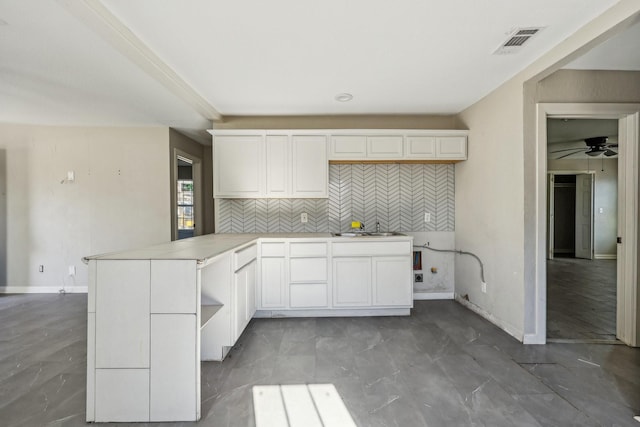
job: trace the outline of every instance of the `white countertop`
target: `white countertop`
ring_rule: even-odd
[[[84,257],[85,260],[97,259],[104,260],[149,260],[153,259],[160,260],[174,259],[179,260],[192,260],[203,261],[211,259],[231,250],[238,249],[255,241],[259,238],[264,239],[307,239],[314,238],[329,239],[333,241],[349,241],[365,239],[369,240],[388,240],[411,239],[410,236],[377,237],[369,236],[361,238],[335,237],[330,233],[276,233],[242,234],[229,233],[231,234],[211,234],[154,245],[136,249]]]

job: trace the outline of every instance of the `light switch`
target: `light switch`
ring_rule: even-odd
[[[73,182],[75,179],[75,175],[74,171],[68,171],[67,174],[67,181],[69,182]]]

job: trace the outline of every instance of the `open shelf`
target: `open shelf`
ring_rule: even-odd
[[[223,306],[223,304],[210,304],[206,305],[201,305],[201,323],[200,327],[203,328],[206,324]]]

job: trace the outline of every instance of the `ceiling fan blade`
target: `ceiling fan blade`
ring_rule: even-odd
[[[583,151],[581,148],[580,150],[569,153],[561,156],[554,159],[552,160],[559,160],[565,158],[574,154],[576,154],[581,151]]]
[[[568,148],[570,149],[565,149],[552,151],[549,153],[556,153],[570,151],[583,151],[586,149],[584,148]]]
[[[620,145],[616,143],[614,144],[606,144],[605,147],[610,148],[616,148]]]
[[[618,154],[618,153],[612,150],[607,149],[604,153],[604,154],[606,157],[610,157]]]

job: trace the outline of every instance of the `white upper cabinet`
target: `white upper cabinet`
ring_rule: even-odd
[[[276,198],[287,197],[291,191],[291,169],[289,166],[291,161],[290,156],[290,148],[289,137],[286,135],[268,135],[266,138],[266,172],[267,176],[266,185],[266,196],[270,198]]]
[[[367,157],[379,159],[400,159],[403,155],[403,138],[400,134],[396,136],[371,136],[367,137]]]
[[[253,131],[213,131],[214,181],[214,198],[328,198],[328,168],[327,135],[311,135],[307,133],[299,135],[292,131]]]
[[[300,136],[294,134],[291,141],[293,158],[292,165],[292,189],[291,196],[297,198],[324,198],[328,197],[328,165],[326,136],[304,135]]]
[[[348,160],[366,158],[367,148],[367,140],[366,136],[360,135],[331,135],[330,150],[332,160],[333,159],[341,159]]]
[[[447,161],[456,162],[466,159],[467,131],[439,130],[350,130],[328,131],[330,141],[329,160],[336,161],[365,161],[369,160],[378,161],[382,160],[399,161],[406,160]]]
[[[406,157],[414,159],[427,158],[436,158],[436,138],[432,136],[408,136],[406,139]]]
[[[213,146],[214,180],[214,197],[228,197],[251,198],[264,197],[265,189],[264,173],[265,169],[264,154],[264,139],[262,135],[226,135],[214,136]]]
[[[436,158],[459,159],[466,159],[467,157],[466,137],[462,136],[448,136],[444,137],[440,137],[436,138]]]

